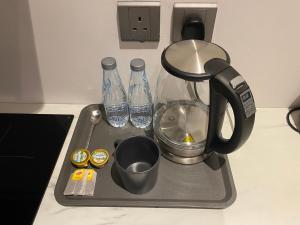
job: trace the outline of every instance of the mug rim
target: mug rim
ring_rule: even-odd
[[[155,140],[151,138],[146,136],[139,135],[137,136],[132,136],[127,138],[123,140],[118,144],[114,153],[115,156],[114,157],[115,160],[114,161],[119,168],[124,172],[130,174],[140,174],[149,172],[154,169],[157,165],[158,164],[159,164],[161,153],[159,146],[155,141]],[[156,162],[151,166],[152,167],[146,170],[142,171],[135,172],[129,171],[128,171],[120,165],[120,164],[117,159],[117,154],[119,150],[119,146],[123,143],[128,140],[132,139],[135,138],[143,138],[147,139],[153,143],[156,147],[158,155]]]

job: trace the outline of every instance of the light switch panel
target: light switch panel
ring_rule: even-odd
[[[124,2],[120,1],[118,4],[118,20],[120,39],[123,41],[159,41],[160,27],[160,2]]]

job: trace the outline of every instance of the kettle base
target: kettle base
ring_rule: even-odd
[[[167,151],[163,148],[161,148],[162,155],[167,159],[171,161],[179,164],[190,165],[202,162],[203,161],[211,155],[212,154],[203,154],[193,157],[184,157],[173,154],[168,151]]]

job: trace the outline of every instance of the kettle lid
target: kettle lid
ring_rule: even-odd
[[[225,60],[229,65],[230,61],[230,58],[228,54],[224,49],[219,46],[215,44],[200,40],[184,40],[175,43],[167,47],[163,52],[161,58],[161,62],[163,67],[171,74],[175,76],[186,80],[193,81],[201,81],[210,78],[212,74],[205,71],[205,64],[212,59],[221,59]]]

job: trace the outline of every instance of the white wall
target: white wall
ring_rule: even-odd
[[[129,81],[129,60],[135,57],[141,57],[145,59],[148,76],[152,90],[154,90],[156,79],[160,69],[160,55],[164,47],[169,44],[172,7],[175,0],[161,0],[161,35],[159,44],[156,49],[120,49],[118,36],[116,8],[116,0],[0,0],[0,102],[34,102],[57,103],[95,103],[101,100],[101,75],[100,61],[103,56],[115,56],[126,89]],[[230,53],[232,64],[244,77],[252,88],[257,106],[262,107],[287,107],[300,95],[300,12],[300,1],[294,0],[281,1],[267,0],[219,0],[217,17],[213,37],[213,41],[222,46]],[[187,2],[202,2],[198,1],[184,1]],[[217,2],[215,1],[201,1],[205,2]]]

